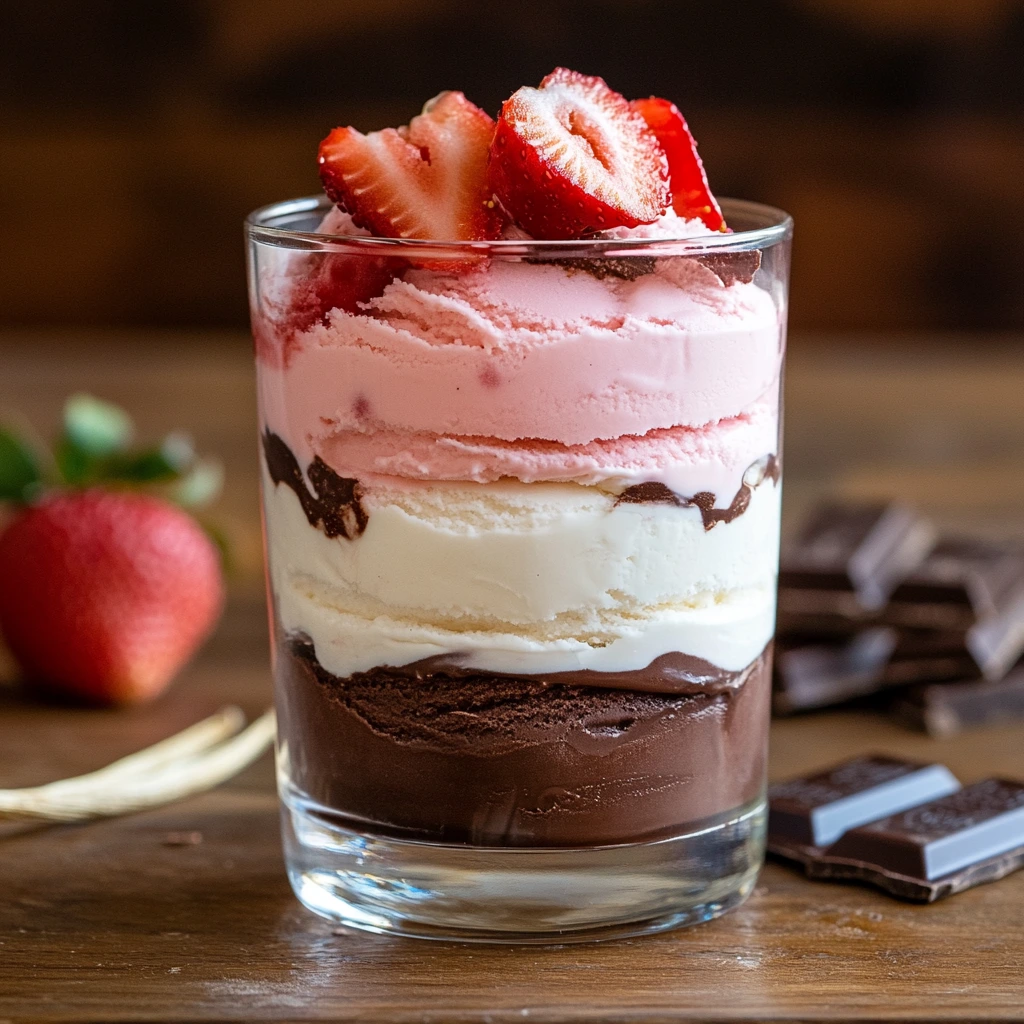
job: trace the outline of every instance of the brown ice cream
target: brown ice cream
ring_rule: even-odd
[[[290,781],[311,800],[330,810],[332,824],[410,839],[491,846],[587,846],[663,839],[710,824],[759,796],[764,776],[771,654],[769,647],[733,685],[712,684],[707,693],[678,693],[678,685],[643,677],[661,671],[658,663],[636,672],[635,689],[617,689],[468,671],[379,668],[342,679],[324,671],[306,638],[279,639],[276,653],[280,737],[286,748]]]

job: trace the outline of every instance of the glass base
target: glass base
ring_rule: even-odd
[[[290,793],[283,808],[284,845],[289,879],[299,900],[310,910],[340,924],[374,933],[465,942],[557,944],[643,935],[707,921],[742,903],[753,888],[765,854],[766,808],[762,798],[701,829],[655,842],[574,849],[476,847],[399,840],[355,831],[327,823]]]

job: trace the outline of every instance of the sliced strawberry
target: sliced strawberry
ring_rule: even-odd
[[[725,231],[726,227],[720,207],[711,192],[695,141],[689,130],[685,119],[675,104],[670,101],[652,96],[647,99],[634,100],[631,105],[644,119],[667,155],[671,179],[672,204],[676,213],[687,219],[700,218],[710,230]]]
[[[334,253],[318,253],[305,256],[292,273],[293,282],[287,286],[280,301],[273,301],[265,296],[260,308],[251,311],[257,354],[274,365],[287,364],[290,358],[302,345],[301,334],[318,323],[328,324],[328,314],[336,309],[353,314],[366,313],[363,304],[382,294],[387,285],[406,268],[405,262],[398,259]]]
[[[579,237],[586,232],[653,222],[665,212],[669,202],[667,159],[645,122],[624,97],[610,89],[602,79],[559,68],[543,79],[538,89],[522,87],[504,103],[491,149],[490,178],[494,192],[513,219],[534,237],[548,239]]]
[[[366,313],[361,305],[382,294],[385,288],[396,276],[395,260],[337,253],[324,253],[318,255],[309,277],[295,285],[289,312],[289,323],[297,330],[305,330],[318,321],[326,323],[328,314],[336,309],[353,314]]]
[[[319,151],[320,177],[328,197],[351,214],[354,221],[379,236],[429,240],[482,240],[498,238],[503,226],[501,214],[493,202],[487,180],[487,159],[495,122],[460,93],[448,91],[429,101],[408,126],[363,134],[350,127],[334,129],[321,143]]]

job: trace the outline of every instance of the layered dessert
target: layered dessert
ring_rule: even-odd
[[[558,69],[536,89],[519,89],[494,121],[458,93],[443,93],[406,127],[368,134],[337,128],[320,147],[320,171],[332,207],[318,228],[323,246],[270,251],[254,265],[265,525],[274,622],[281,770],[286,793],[333,824],[364,834],[491,847],[592,847],[673,838],[727,819],[763,799],[779,522],[778,399],[785,311],[756,250],[697,248],[687,243],[728,233],[681,114],[666,100],[627,101],[599,80]],[[581,250],[541,242],[585,240]]]

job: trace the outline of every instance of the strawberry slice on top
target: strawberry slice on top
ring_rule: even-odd
[[[681,112],[670,100],[653,97],[632,101],[631,107],[642,116],[660,143],[668,158],[673,208],[678,215],[687,219],[701,219],[710,230],[727,231],[722,211],[710,190],[708,180],[698,153],[696,143]]]
[[[503,104],[491,149],[490,178],[493,191],[512,218],[536,239],[576,238],[589,231],[651,223],[664,213],[670,201],[667,158],[643,117],[601,79],[559,67],[542,81],[539,88],[522,87]]]
[[[319,145],[319,162],[321,182],[329,198],[352,216],[355,223],[381,237],[458,241],[497,239],[504,221],[492,198],[487,179],[487,158],[495,127],[493,119],[459,92],[447,91],[427,103],[422,112],[406,126],[364,134],[350,127],[335,128]]]

